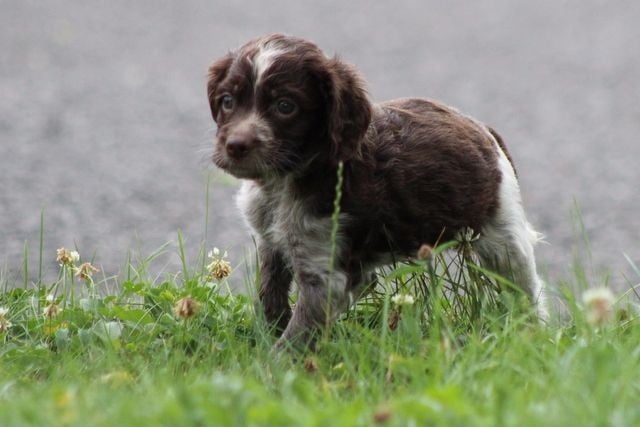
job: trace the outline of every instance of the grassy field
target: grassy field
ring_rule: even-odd
[[[505,290],[510,285],[469,264],[463,245],[445,255],[436,250],[429,258],[382,272],[376,292],[348,313],[321,337],[317,353],[272,353],[274,338],[254,309],[252,297],[228,293],[228,274],[249,275],[241,271],[231,272],[225,254],[217,251],[190,263],[183,257],[183,270],[154,281],[145,273],[147,264],[132,267],[121,279],[97,280],[98,274],[73,251],[59,250],[60,275],[54,283],[27,284],[17,288],[6,280],[0,299],[0,426],[111,426],[175,425],[255,426],[448,425],[459,426],[640,426],[640,329],[633,307],[604,291],[587,295],[585,301],[567,294],[568,320],[542,326],[532,319],[521,296]]]

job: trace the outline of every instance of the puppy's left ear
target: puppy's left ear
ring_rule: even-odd
[[[217,115],[217,107],[215,104],[215,91],[218,85],[224,80],[227,75],[232,63],[233,63],[234,57],[230,52],[227,55],[216,61],[209,67],[208,72],[207,92],[212,116],[215,122]]]
[[[329,81],[328,96],[329,100],[328,133],[331,143],[332,159],[339,161],[359,157],[361,144],[370,123],[372,114],[372,108],[362,79],[354,68],[336,58],[328,59]]]

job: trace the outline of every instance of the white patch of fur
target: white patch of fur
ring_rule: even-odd
[[[259,201],[261,193],[259,186],[254,181],[246,180],[242,180],[241,186],[235,197],[236,205],[242,213],[246,224],[255,231],[259,226],[254,219],[257,215],[255,203]]]
[[[253,66],[255,75],[256,87],[260,82],[265,72],[271,65],[276,57],[284,52],[271,44],[267,44],[260,47],[258,53],[254,56],[253,61]]]
[[[540,236],[527,221],[522,204],[520,190],[514,170],[508,158],[496,141],[495,146],[498,151],[498,164],[502,177],[499,189],[499,204],[494,218],[481,231],[479,240],[475,244],[475,249],[482,261],[486,266],[507,278],[512,280],[526,292],[536,304],[538,314],[541,320],[547,320],[548,316],[546,296],[543,283],[537,274],[534,251],[534,244],[540,240]]]
[[[335,300],[331,302],[331,306],[344,305],[347,287],[347,275],[335,267],[336,261],[332,267],[332,255],[331,240],[332,222],[330,217],[316,218],[309,214],[304,201],[294,199],[286,189],[287,178],[280,178],[273,186],[269,183],[262,186],[250,181],[244,182],[236,198],[236,203],[243,213],[247,222],[266,244],[276,247],[289,262],[295,273],[311,276],[321,280]],[[335,259],[339,258],[343,245],[339,234],[335,249]],[[347,220],[341,214],[340,223]]]

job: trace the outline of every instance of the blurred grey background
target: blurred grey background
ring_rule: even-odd
[[[330,54],[336,53],[362,70],[375,101],[408,95],[440,99],[492,125],[503,135],[515,159],[530,220],[547,238],[548,244],[537,248],[540,266],[553,283],[570,277],[576,256],[586,267],[592,284],[608,282],[624,287],[639,282],[622,253],[640,265],[640,87],[640,2],[635,0],[443,1],[268,1],[58,1],[0,0],[0,269],[6,281],[21,280],[25,241],[28,245],[31,276],[37,273],[40,215],[44,208],[45,266],[47,277],[56,277],[55,248],[76,246],[84,258],[93,258],[107,276],[121,273],[129,250],[145,256],[169,241],[165,255],[155,264],[157,271],[178,272],[177,230],[181,230],[191,260],[202,242],[229,250],[232,262],[238,267],[251,242],[232,201],[237,182],[216,172],[209,162],[214,127],[205,96],[206,71],[209,62],[252,37],[269,32],[284,32],[312,39]],[[208,233],[205,237],[207,176],[211,177]],[[571,214],[578,206],[581,220]]]

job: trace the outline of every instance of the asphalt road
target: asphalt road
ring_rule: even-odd
[[[170,241],[165,254],[153,266],[154,271],[178,272],[177,233],[181,229],[190,259],[206,236],[208,245],[229,249],[233,264],[238,264],[252,244],[232,201],[237,182],[216,172],[208,162],[214,130],[205,95],[205,76],[209,62],[249,38],[268,32],[285,32],[310,38],[329,51],[358,66],[368,81],[373,100],[405,96],[438,98],[492,125],[504,136],[517,165],[529,218],[547,237],[548,244],[538,247],[539,264],[554,282],[570,278],[576,256],[586,267],[591,285],[608,281],[622,287],[639,282],[622,253],[640,265],[640,6],[636,0],[610,2],[590,0],[490,1],[269,1],[57,1],[0,0],[0,268],[5,279],[21,279],[24,247],[27,241],[32,278],[37,267],[40,215],[44,208],[45,264],[48,277],[56,277],[55,248],[76,246],[85,258],[93,257],[107,275],[120,273],[129,252],[146,255]],[[208,222],[206,216],[206,176],[211,176]],[[581,221],[571,214],[578,205]],[[590,245],[582,243],[582,234],[588,236]]]

